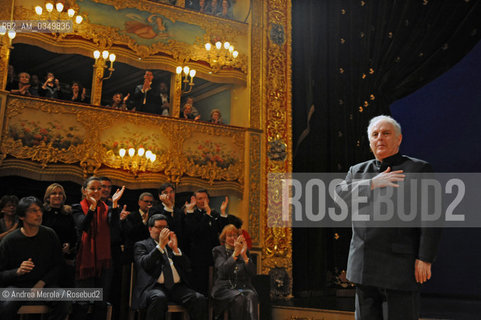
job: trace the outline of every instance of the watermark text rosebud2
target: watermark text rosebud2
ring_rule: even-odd
[[[353,224],[364,224],[368,227],[481,227],[481,215],[477,214],[481,205],[481,173],[406,173],[405,180],[398,182],[396,187],[371,188],[371,177],[360,179],[351,178],[347,181],[344,174],[332,173],[299,173],[281,174],[273,173],[268,176],[268,227],[288,226],[293,227],[349,227]]]

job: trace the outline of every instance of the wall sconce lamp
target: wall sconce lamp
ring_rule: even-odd
[[[181,82],[181,94],[187,94],[191,92],[195,84],[193,80],[196,74],[196,70],[192,69],[187,66],[182,67],[178,66],[176,69],[176,73],[178,78]],[[189,79],[190,76],[190,81]]]
[[[16,31],[13,29],[11,29],[7,31],[7,27],[4,25],[0,25],[0,36],[2,36],[2,40],[4,39],[3,37],[5,36],[9,39],[7,40],[9,48],[11,49],[13,48],[11,45],[12,41],[16,36]]]
[[[112,75],[113,71],[115,71],[114,67],[113,69],[113,64],[116,59],[116,55],[114,53],[110,53],[106,50],[102,51],[102,53],[101,54],[99,50],[94,50],[93,55],[96,61],[94,67],[99,68],[103,68],[103,69],[107,68],[107,64],[106,61],[109,60],[110,62],[110,67],[108,68],[109,74],[108,76],[104,77],[102,72],[101,76],[100,77],[98,73],[96,73],[98,77],[101,81],[109,79]]]

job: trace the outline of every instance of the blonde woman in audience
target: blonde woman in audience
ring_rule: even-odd
[[[56,232],[62,246],[62,251],[65,263],[59,283],[61,287],[69,288],[75,286],[74,277],[75,272],[74,265],[76,250],[76,243],[77,241],[75,225],[72,214],[72,208],[65,204],[66,198],[66,194],[63,186],[57,183],[53,183],[47,187],[43,200],[44,200],[44,213],[42,221],[42,224],[51,228]]]
[[[11,93],[16,94],[28,96],[32,96],[30,89],[31,85],[30,84],[30,74],[29,74],[25,72],[21,72],[18,76],[19,80],[18,81],[18,87],[16,88],[12,87],[10,91]]]

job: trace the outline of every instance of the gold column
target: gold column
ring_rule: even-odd
[[[266,165],[263,179],[265,188],[263,194],[266,195],[266,190],[269,183],[278,183],[278,181],[270,181],[268,173],[287,173],[292,172],[291,88],[291,0],[273,0],[259,1],[264,5],[261,9],[259,4],[254,6],[254,14],[261,14],[258,10],[262,10],[263,15],[262,33],[263,39],[261,78],[262,84],[262,98],[263,112],[260,116],[265,132],[262,149],[267,156],[265,160]],[[274,203],[274,214],[264,215],[264,241],[262,271],[266,273],[273,269],[286,271],[290,281],[283,290],[281,294],[285,297],[289,296],[292,290],[292,232],[287,223],[282,222],[281,214],[282,210],[281,203],[265,197],[263,208],[266,213],[266,203]],[[275,225],[280,227],[269,227],[269,225]]]
[[[100,105],[101,100],[102,90],[103,79],[105,67],[105,60],[101,57],[97,59],[93,67],[93,73],[91,91],[91,104],[96,105]]]
[[[5,90],[7,82],[9,60],[11,45],[10,46],[11,41],[6,34],[0,38],[0,88],[1,90]]]
[[[181,92],[182,80],[182,73],[180,74],[174,74],[171,78],[171,89],[172,87],[171,92],[173,92],[173,97],[171,103],[171,116],[176,117],[180,117],[180,107],[182,91]]]

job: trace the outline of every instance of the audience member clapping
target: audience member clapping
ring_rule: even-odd
[[[32,96],[30,89],[31,85],[30,84],[30,74],[26,73],[27,72],[23,72],[19,74],[19,77],[18,84],[17,88],[13,87],[10,91],[11,93],[23,95],[28,96]]]
[[[60,84],[59,80],[55,78],[54,74],[52,72],[48,72],[47,75],[46,79],[43,85],[42,86],[43,96],[49,98],[59,98],[60,90]]]
[[[252,284],[251,279],[256,275],[256,267],[249,256],[247,243],[240,230],[230,223],[229,225],[225,226],[219,238],[221,245],[216,247],[212,250],[215,265],[216,279],[211,294],[214,299],[215,316],[221,315],[227,309],[229,313],[229,319],[238,320],[242,319],[257,320],[258,300],[258,295]]]
[[[118,189],[112,197],[112,206],[110,209],[101,199],[101,183],[99,177],[90,177],[83,184],[81,189],[82,191],[83,199],[80,203],[73,206],[73,214],[79,235],[79,247],[76,262],[76,286],[80,288],[91,288],[95,287],[103,289],[103,301],[94,302],[93,315],[95,319],[105,319],[107,312],[108,301],[110,298],[110,292],[112,276],[111,233],[110,221],[119,220],[120,214],[120,209],[118,202],[123,194],[125,187]],[[80,302],[75,305],[74,312],[76,319],[87,319],[87,315],[89,307],[87,302]]]
[[[20,199],[17,206],[17,214],[22,223],[22,227],[12,232],[0,242],[0,277],[2,286],[12,288],[30,288],[32,293],[43,288],[58,288],[58,278],[63,264],[60,241],[52,229],[41,225],[43,213],[41,200],[31,196]],[[10,298],[4,300],[0,306],[1,319],[8,320],[17,319],[17,311],[25,301]],[[48,319],[65,319],[68,313],[66,301],[57,300],[51,301],[42,301],[42,304],[47,304],[49,308],[48,313]]]
[[[82,86],[80,82],[76,81],[73,81],[71,87],[71,95],[68,100],[74,102],[82,102],[86,103],[88,102],[88,98],[86,94],[86,89]]]

